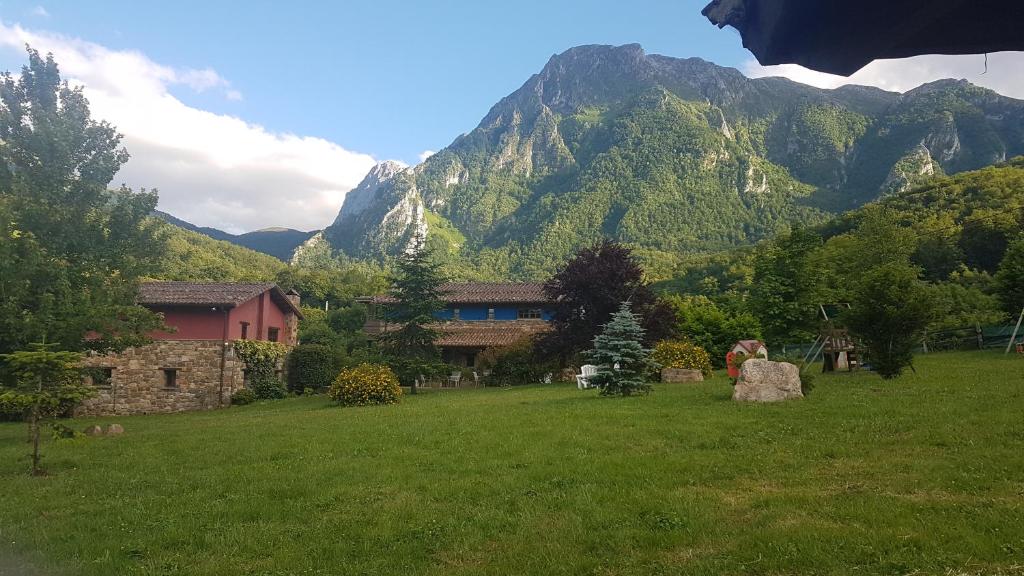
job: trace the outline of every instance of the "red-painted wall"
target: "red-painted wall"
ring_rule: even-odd
[[[219,340],[224,338],[225,313],[221,308],[201,307],[154,307],[153,311],[164,313],[165,324],[178,328],[175,332],[153,332],[150,337],[157,340]],[[234,340],[242,338],[242,322],[249,322],[246,338],[252,340],[267,340],[269,328],[277,328],[279,333],[278,342],[286,343],[287,335],[286,312],[273,302],[268,291],[228,311],[227,318],[228,329],[227,340]]]
[[[223,338],[223,331],[225,315],[221,309],[214,310],[209,307],[174,307],[172,308],[153,308],[154,311],[164,313],[164,324],[178,328],[173,332],[155,332],[150,335],[154,340],[219,340]]]
[[[286,334],[285,312],[278,307],[271,298],[269,293],[265,293],[260,296],[246,302],[231,310],[229,318],[229,339],[233,340],[242,338],[242,322],[249,322],[246,339],[257,340],[267,340],[268,328],[277,328],[279,332],[278,341],[284,343]]]

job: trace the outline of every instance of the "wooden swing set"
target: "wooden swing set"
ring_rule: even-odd
[[[818,335],[804,359],[803,370],[815,362],[820,355],[823,360],[823,372],[831,372],[843,370],[852,372],[860,368],[859,353],[854,339],[850,336],[847,329],[836,325],[835,318],[841,310],[851,308],[847,302],[836,304],[819,304],[818,314],[821,325]]]

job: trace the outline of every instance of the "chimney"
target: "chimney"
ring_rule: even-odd
[[[288,299],[296,308],[300,308],[300,295],[295,289],[291,289],[285,294]]]

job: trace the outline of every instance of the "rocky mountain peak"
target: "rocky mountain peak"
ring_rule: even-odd
[[[405,165],[399,162],[391,160],[386,160],[373,166],[361,182],[353,189],[346,194],[343,204],[335,221],[336,224],[346,217],[356,216],[366,210],[373,202],[379,188],[385,183],[390,181],[398,174],[407,169]]]

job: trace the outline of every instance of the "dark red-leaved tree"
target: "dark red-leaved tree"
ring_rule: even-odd
[[[650,345],[657,341],[672,336],[675,320],[672,308],[659,299],[644,281],[642,267],[633,259],[630,248],[610,240],[605,240],[593,246],[582,249],[567,264],[545,283],[544,291],[553,304],[553,330],[538,339],[538,349],[544,357],[565,361],[576,354],[592,347],[594,338],[624,301],[629,300],[633,312],[638,315],[645,330],[645,345]]]

